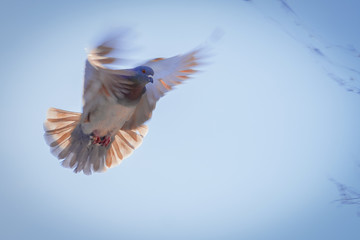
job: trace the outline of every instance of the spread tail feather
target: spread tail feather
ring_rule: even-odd
[[[113,167],[121,163],[121,159],[122,160],[130,156],[136,148],[137,149],[142,143],[143,139],[146,135],[148,131],[148,127],[145,125],[141,125],[135,129],[129,130],[119,130],[116,135],[112,137],[112,142],[107,152],[106,165],[109,168]]]
[[[75,173],[82,171],[87,175],[91,175],[92,171],[97,172],[103,172],[110,168],[120,164],[122,160],[131,155],[134,150],[140,146],[148,130],[147,126],[143,125],[135,129],[129,130],[119,130],[116,135],[112,136],[110,144],[106,147],[98,144],[92,144],[91,141],[90,135],[83,133],[80,123],[81,115],[82,114],[53,108],[50,108],[47,113],[47,117],[44,126],[45,132],[44,136],[47,143],[50,146],[52,154],[62,161],[62,166],[74,169]]]

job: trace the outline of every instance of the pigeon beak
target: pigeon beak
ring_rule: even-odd
[[[153,79],[149,74],[148,76],[148,82],[149,82],[153,83]]]

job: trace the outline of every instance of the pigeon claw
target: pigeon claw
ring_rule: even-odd
[[[97,136],[95,135],[91,135],[90,138],[91,142],[93,145],[97,144],[101,146],[107,147],[110,143],[111,141],[111,137],[107,135],[102,137]]]
[[[103,138],[102,136],[100,143],[98,143],[102,146],[103,146],[107,147],[110,143],[111,141],[111,137],[109,136],[104,136]]]
[[[98,136],[92,135],[90,136],[91,140],[92,145],[93,144],[97,144],[101,142],[101,138]]]

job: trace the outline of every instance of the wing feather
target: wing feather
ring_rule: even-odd
[[[85,69],[83,100],[84,104],[84,116],[86,116],[86,112],[91,111],[94,100],[101,96],[111,101],[116,101],[125,97],[129,92],[134,83],[127,79],[126,76],[131,76],[136,73],[131,69],[118,69],[110,68],[107,64],[126,62],[123,59],[113,55],[122,55],[121,46],[118,46],[126,36],[123,34],[118,34],[117,36],[106,39],[100,44],[88,53]],[[119,66],[115,67],[119,68]]]
[[[151,118],[152,112],[156,106],[156,102],[169,91],[191,77],[189,76],[197,71],[191,67],[199,65],[199,58],[200,50],[195,50],[185,54],[176,56],[169,58],[156,58],[149,61],[142,65],[150,67],[154,70],[153,83],[146,85],[146,90],[136,108],[130,120],[125,123],[122,129],[135,129]]]

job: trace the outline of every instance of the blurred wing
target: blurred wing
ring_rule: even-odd
[[[185,80],[189,78],[189,75],[196,72],[193,67],[198,65],[198,59],[199,50],[195,50],[187,54],[175,56],[167,59],[161,58],[153,59],[142,65],[151,67],[154,71],[153,82],[146,85],[146,90],[136,108],[131,118],[127,121],[123,127],[123,129],[134,129],[141,125],[146,121],[151,118],[152,111],[154,110],[156,103],[164,94],[172,89],[176,85],[181,84]]]
[[[88,54],[88,61],[95,67],[101,69],[110,69],[106,65],[110,64],[114,65],[118,65],[127,61],[127,60],[119,56],[123,56],[128,42],[129,42],[129,29],[117,29],[116,31],[112,31],[102,37],[102,38],[96,46],[96,47],[91,50]]]
[[[108,64],[120,64],[124,60],[114,55],[121,55],[121,46],[118,45],[122,43],[123,34],[118,34],[117,36],[110,38],[104,39],[102,43],[90,51],[87,58],[85,69],[84,90],[83,95],[84,105],[88,104],[100,94],[108,98],[122,99],[128,93],[130,88],[134,83],[123,77],[125,76],[130,76],[134,74],[134,72],[130,70],[122,70],[109,68]]]

